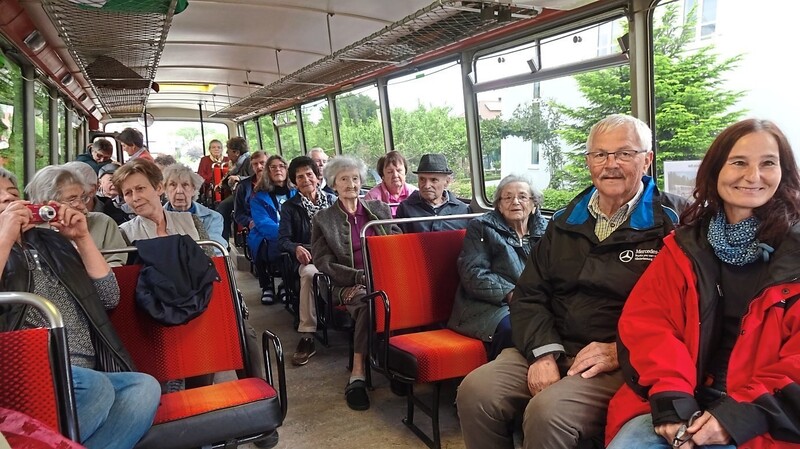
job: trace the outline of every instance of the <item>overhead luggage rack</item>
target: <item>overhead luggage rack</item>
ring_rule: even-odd
[[[97,98],[104,113],[114,117],[142,114],[146,104],[176,8],[182,9],[186,5],[186,0],[42,0],[42,5]]]
[[[440,0],[393,24],[363,39],[251,93],[246,97],[213,114],[214,117],[242,120],[261,114],[279,110],[330,88],[393,65],[399,67],[409,64],[414,58],[463,40],[517,22],[537,16],[541,9],[526,5],[493,1],[470,1]]]

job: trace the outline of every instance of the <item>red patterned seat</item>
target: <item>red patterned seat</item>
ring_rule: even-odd
[[[38,308],[50,322],[50,328],[27,329],[0,333],[0,407],[22,413],[53,429],[57,429],[65,436],[74,441],[79,441],[77,418],[74,408],[74,395],[68,356],[65,331],[59,311],[48,301],[32,293],[0,293],[0,306],[15,305],[25,305]]]
[[[208,308],[204,313],[187,323],[179,326],[165,326],[155,321],[145,312],[136,306],[135,291],[140,269],[137,265],[113,268],[120,286],[121,298],[119,306],[110,313],[111,320],[139,370],[150,374],[161,382],[233,370],[246,373],[244,378],[163,395],[153,426],[136,447],[141,448],[187,448],[223,444],[235,440],[240,443],[256,440],[271,433],[282,424],[286,409],[282,355],[278,360],[280,391],[275,390],[269,381],[250,375],[241,305],[226,257],[215,257],[214,262],[221,279],[215,282]],[[266,331],[267,336],[274,337],[273,343],[279,348],[279,340]],[[272,373],[267,365],[266,372]]]
[[[403,422],[430,447],[439,448],[438,404],[441,381],[465,376],[474,369],[487,362],[486,353],[483,342],[446,329],[445,325],[450,315],[459,282],[456,261],[461,251],[465,230],[366,237],[367,261],[373,295],[384,298],[384,305],[374,307],[374,331],[372,348],[380,348],[381,353],[370,358],[378,363],[373,367],[383,372],[391,379],[409,384],[408,415]],[[421,405],[420,410],[429,411],[413,393],[413,383],[433,383],[435,391],[430,413],[433,423],[433,438],[428,437],[413,422],[414,405]]]

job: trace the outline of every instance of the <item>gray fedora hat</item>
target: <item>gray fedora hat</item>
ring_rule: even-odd
[[[449,167],[446,159],[444,155],[432,153],[434,154],[426,154],[421,157],[417,170],[412,172],[416,174],[421,173],[431,173],[452,174],[453,172]]]

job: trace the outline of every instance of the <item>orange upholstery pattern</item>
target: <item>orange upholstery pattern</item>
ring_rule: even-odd
[[[16,410],[38,420],[54,429],[59,429],[57,403],[48,348],[48,337],[49,329],[37,328],[0,333],[0,375],[3,379],[0,383],[0,407]]]
[[[367,240],[374,291],[383,290],[388,296],[391,306],[391,330],[403,329],[423,326],[448,320],[459,283],[456,261],[461,251],[466,230],[449,231],[383,236],[369,236]],[[384,325],[384,312],[382,306],[376,306],[376,324],[378,330],[382,330]]]
[[[161,402],[154,420],[154,424],[160,424],[222,409],[236,406],[260,400],[273,398],[277,396],[277,392],[267,383],[262,379],[254,378],[245,379],[227,382],[162,395]]]
[[[448,329],[442,329],[433,331],[413,333],[390,337],[390,365],[420,383],[428,383],[463,376],[487,362],[486,351],[483,344],[480,340],[464,336]]]
[[[135,292],[140,266],[134,265],[113,268],[120,287],[120,304],[110,314],[114,326],[131,355],[138,370],[150,374],[160,382],[222,371],[242,369],[243,363],[237,320],[224,258],[215,256],[213,260],[221,281],[215,282],[208,308],[203,314],[186,324],[177,326],[164,326],[154,320],[136,305]]]

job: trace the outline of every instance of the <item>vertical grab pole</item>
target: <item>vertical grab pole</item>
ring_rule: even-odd
[[[200,123],[201,139],[201,144],[204,157],[206,154],[205,138],[204,131],[204,127],[203,112],[202,103],[198,102],[199,114]]]

